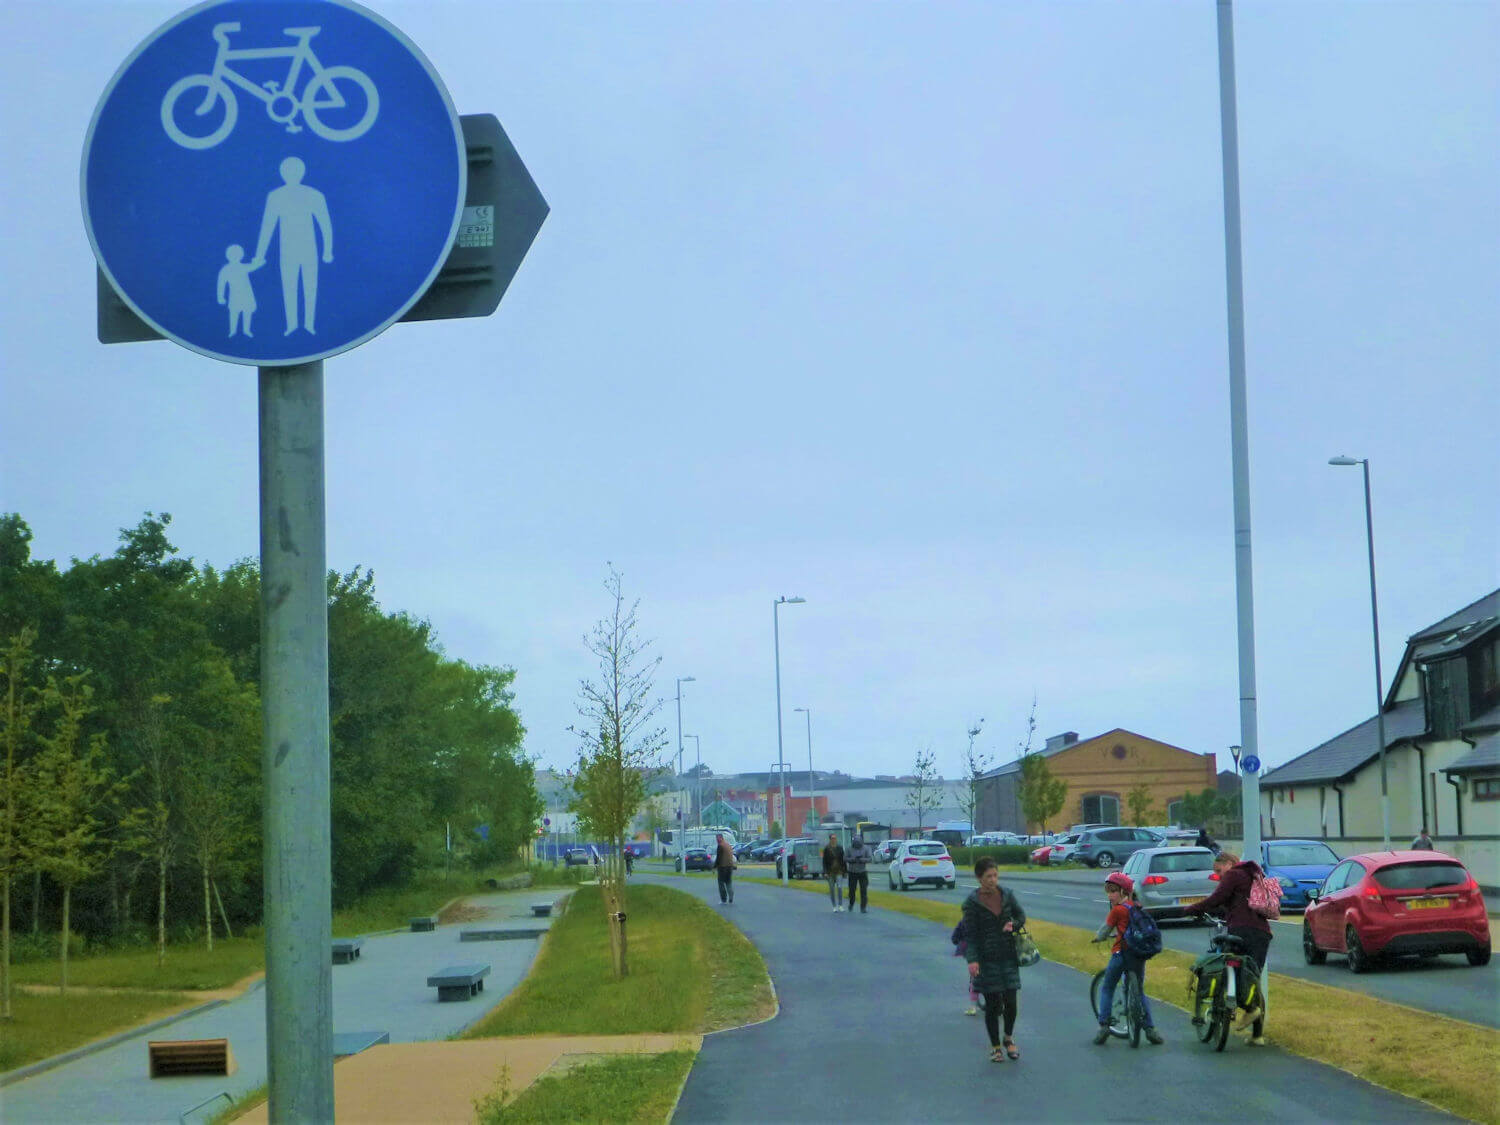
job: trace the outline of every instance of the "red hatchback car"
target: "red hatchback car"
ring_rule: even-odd
[[[1436,851],[1392,851],[1349,856],[1331,871],[1303,916],[1303,951],[1308,964],[1322,964],[1329,952],[1344,954],[1350,971],[1365,972],[1375,958],[1390,955],[1430,955],[1463,952],[1471,965],[1482,966],[1490,960],[1491,942],[1485,904],[1477,883],[1458,859]]]

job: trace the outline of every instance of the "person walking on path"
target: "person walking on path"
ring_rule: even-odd
[[[717,878],[717,883],[721,904],[732,904],[734,895],[732,881],[733,870],[738,866],[731,846],[721,833],[716,835],[716,852],[714,864]]]
[[[963,903],[963,918],[967,943],[968,970],[976,990],[984,996],[984,1023],[989,1040],[991,1061],[1018,1060],[1021,1054],[1012,1037],[1017,1016],[1021,972],[1013,933],[1025,925],[1026,916],[1015,895],[999,885],[999,873],[994,857],[982,856],[973,867],[980,886]],[[1000,1038],[1002,1016],[1004,1038]]]
[[[1219,876],[1218,888],[1203,901],[1184,908],[1185,915],[1192,916],[1220,912],[1226,918],[1228,934],[1240,939],[1262,977],[1266,974],[1268,953],[1273,936],[1267,919],[1252,909],[1249,903],[1250,893],[1255,877],[1265,875],[1257,863],[1251,860],[1241,862],[1236,854],[1225,850],[1214,857],[1213,870]],[[1259,996],[1251,996],[1251,975],[1242,968],[1236,988],[1239,1009],[1235,1031],[1250,1029],[1252,1045],[1264,1046],[1264,1009]]]
[[[1425,826],[1420,831],[1419,835],[1413,840],[1410,846],[1410,850],[1435,850],[1435,846]]]
[[[845,855],[845,865],[848,876],[848,912],[852,915],[856,898],[856,890],[859,890],[860,913],[867,913],[868,888],[869,884],[867,866],[873,858],[873,852],[860,835],[852,838],[851,847]]]
[[[824,874],[828,885],[830,899],[834,913],[843,912],[843,886],[842,882],[845,872],[845,853],[843,848],[838,842],[835,834],[829,833],[828,843],[823,850],[822,857]]]
[[[1099,1028],[1093,1040],[1094,1045],[1106,1045],[1110,1037],[1110,1014],[1113,1008],[1114,993],[1122,975],[1127,971],[1133,972],[1141,985],[1140,1001],[1146,1038],[1153,1045],[1160,1045],[1165,1041],[1155,1027],[1149,1001],[1144,991],[1145,961],[1124,946],[1125,930],[1130,921],[1130,908],[1134,899],[1134,885],[1130,877],[1121,872],[1113,872],[1105,879],[1105,891],[1110,908],[1105,921],[1093,938],[1096,943],[1114,938],[1111,955],[1100,991],[1098,1019]]]

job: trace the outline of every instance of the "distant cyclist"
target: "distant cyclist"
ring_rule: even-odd
[[[1105,889],[1110,908],[1106,919],[1093,939],[1096,943],[1114,938],[1111,955],[1099,993],[1098,1031],[1093,1040],[1094,1045],[1106,1045],[1110,1036],[1110,1021],[1115,989],[1124,972],[1128,970],[1136,974],[1140,987],[1140,999],[1144,1034],[1151,1045],[1160,1045],[1165,1041],[1154,1025],[1151,1009],[1144,990],[1145,961],[1131,952],[1124,944],[1125,931],[1130,919],[1129,909],[1134,893],[1133,880],[1122,872],[1113,872],[1105,879]]]
[[[1250,907],[1249,900],[1252,883],[1257,875],[1263,875],[1261,868],[1252,860],[1240,861],[1238,855],[1222,850],[1215,858],[1213,868],[1219,879],[1218,888],[1203,901],[1185,908],[1187,915],[1217,914],[1225,917],[1228,933],[1241,941],[1261,974],[1265,973],[1272,935],[1268,921]],[[1252,1045],[1262,1046],[1266,1044],[1264,1036],[1264,1008],[1259,995],[1251,996],[1251,976],[1242,967],[1236,989],[1240,1009],[1234,1029],[1239,1032],[1250,1029]]]

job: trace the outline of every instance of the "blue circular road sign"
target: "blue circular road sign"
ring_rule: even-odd
[[[1259,771],[1261,764],[1259,758],[1254,755],[1247,755],[1242,758],[1240,764],[1241,770],[1246,773],[1254,774]]]
[[[356,347],[398,320],[425,291],[446,260],[461,218],[466,186],[466,158],[461,128],[447,91],[430,63],[402,33],[375,14],[346,0],[229,0],[198,5],[159,28],[133,52],[105,88],[87,133],[81,175],[84,221],[99,265],[124,302],[161,334],[199,353],[234,363],[273,366],[310,362]]]

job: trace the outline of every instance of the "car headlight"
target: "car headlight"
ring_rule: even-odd
[[[1278,875],[1276,881],[1284,891],[1294,890],[1296,886],[1293,880],[1287,877]]]

